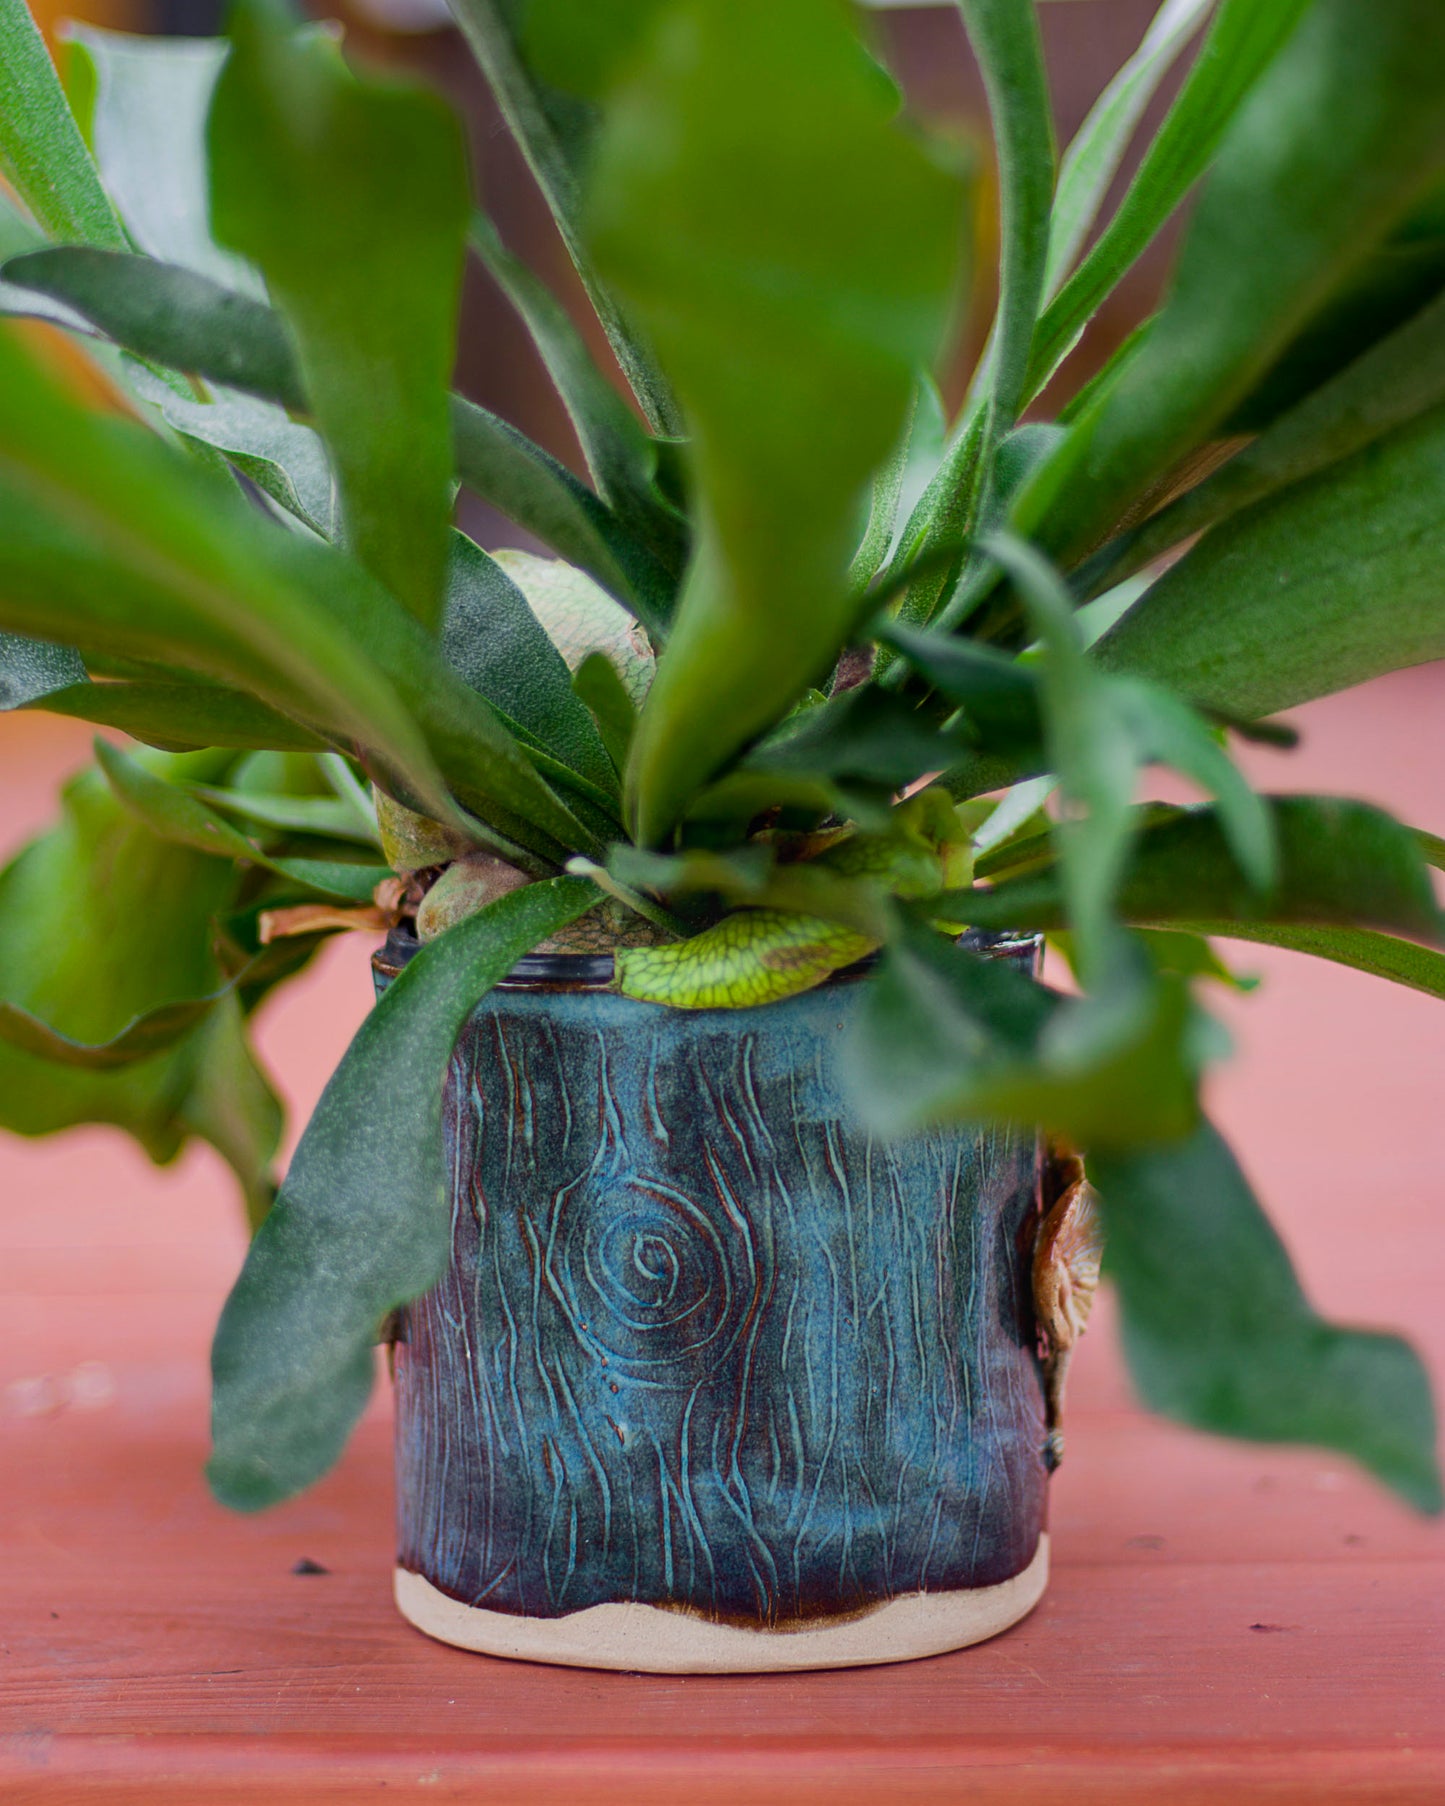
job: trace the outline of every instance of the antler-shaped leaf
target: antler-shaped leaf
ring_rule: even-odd
[[[209,117],[212,222],[218,238],[258,264],[293,333],[304,393],[330,454],[340,491],[346,543],[424,625],[434,626],[441,612],[451,504],[452,453],[448,410],[469,204],[466,150],[458,122],[440,97],[412,85],[356,78],[344,65],[333,42],[317,34],[292,30],[280,0],[240,0],[230,19],[231,53],[218,79]]]
[[[689,418],[697,494],[698,548],[629,760],[629,803],[635,835],[652,843],[673,825],[694,790],[832,663],[857,606],[845,581],[861,488],[901,431],[916,369],[932,362],[947,318],[961,233],[961,189],[894,121],[895,96],[832,0],[808,0],[781,10],[762,1],[682,0],[657,9],[656,28],[627,59],[594,154],[588,205],[589,240],[600,268],[648,327]]]
[[[147,258],[58,247],[12,259],[5,267],[6,281],[56,297],[138,356],[304,413],[308,403],[285,324],[276,310],[188,271]],[[649,625],[664,626],[674,584],[654,557],[586,486],[523,434],[479,405],[453,394],[449,407],[455,467],[461,481],[592,576]],[[193,409],[178,417],[182,430],[229,449],[227,416]]]

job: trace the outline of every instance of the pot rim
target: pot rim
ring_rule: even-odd
[[[613,954],[535,953],[526,954],[493,989],[538,992],[607,992],[612,984],[615,963]],[[1026,954],[1036,957],[1044,937],[1038,933],[968,929],[957,940],[956,945],[985,957],[1002,958]],[[424,944],[407,928],[393,926],[382,946],[372,955],[373,972],[388,980],[394,979]],[[879,955],[875,952],[833,973],[816,988],[859,981],[876,966]]]

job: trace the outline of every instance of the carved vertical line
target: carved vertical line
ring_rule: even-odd
[[[639,1508],[634,1480],[634,1462],[629,1459],[623,1466],[627,1495],[627,1526],[631,1532],[632,1555],[630,1584],[624,1597],[635,1599],[640,1596],[642,1544],[640,1539],[646,1530],[650,1533],[652,1528]]]
[[[938,1320],[949,1338],[941,1351],[941,1375],[948,1394],[948,1413],[941,1430],[943,1449],[968,1453],[966,1466],[956,1456],[951,1464],[955,1484],[961,1488],[962,1509],[955,1513],[939,1557],[946,1571],[953,1568],[964,1532],[982,1522],[983,1512],[977,1493],[976,1431],[973,1419],[972,1350],[981,1332],[976,1256],[981,1215],[978,1192],[981,1175],[982,1138],[959,1135],[951,1142],[940,1134],[933,1142],[944,1203],[936,1251]],[[969,1276],[966,1293],[960,1279],[965,1270]]]
[[[610,1554],[612,1525],[612,1491],[605,1467],[597,1452],[586,1426],[564,1369],[559,1365],[556,1371],[556,1382],[565,1399],[570,1417],[575,1425],[584,1456],[596,1479],[603,1512],[603,1540],[602,1551],[604,1559]]]
[[[794,1458],[794,1480],[793,1497],[785,1523],[785,1528],[792,1529],[797,1524],[806,1485],[806,1458],[804,1440],[797,1408],[796,1392],[789,1386],[786,1396],[789,1415],[789,1426]],[[797,1565],[795,1541],[795,1587],[800,1589],[800,1571]]]
[[[434,1406],[441,1445],[441,1498],[450,1499],[454,1433],[465,1420],[458,1362],[467,1346],[455,1295],[454,1274],[449,1273],[432,1306],[435,1343],[442,1355]],[[472,1503],[468,1489],[462,1488],[462,1512],[448,1511],[439,1527],[448,1570],[458,1567],[462,1550],[470,1530]],[[463,1196],[457,1184],[459,1138],[452,1138],[449,1230],[455,1245]],[[449,1064],[446,1082],[455,1096],[466,1062],[454,1056]]]
[[[759,1176],[752,1150],[728,1101],[727,1087],[718,1085],[702,1056],[701,1047],[694,1046],[693,1061],[698,1089],[725,1132],[745,1171],[747,1178],[755,1188],[759,1182]],[[738,1077],[736,1060],[730,1063],[728,1076],[736,1087]]]
[[[906,1457],[896,1462],[896,1474],[890,1515],[885,1534],[885,1571],[891,1593],[897,1590],[898,1545],[901,1534],[904,1495],[909,1481],[909,1461]],[[893,1336],[892,1311],[886,1309],[880,1318],[887,1347],[889,1383],[886,1418],[891,1428],[896,1423],[893,1387],[898,1364]]]
[[[670,1147],[671,1135],[662,1116],[659,1101],[657,1079],[660,1039],[655,1032],[650,1038],[646,1082],[646,1096],[649,1114],[649,1125],[653,1138],[664,1148]]]
[[[775,1402],[770,1401],[768,1407],[769,1449],[771,1464],[764,1497],[769,1507],[775,1504],[782,1474],[782,1447],[777,1427]]]
[[[568,1542],[567,1565],[563,1583],[557,1594],[556,1603],[559,1610],[565,1607],[569,1590],[577,1567],[578,1541],[578,1509],[575,1495],[569,1495],[568,1508]]]
[[[853,1515],[848,1476],[848,1455],[846,1449],[840,1462],[840,1479],[842,1499],[840,1516],[841,1521],[840,1545],[837,1569],[837,1585],[840,1592],[846,1592],[847,1576],[853,1541]]]
[[[874,1399],[877,1388],[874,1375],[875,1352],[872,1342],[872,1325],[875,1312],[886,1288],[887,1274],[885,1270],[871,1304],[861,1308],[856,1331],[856,1341],[863,1365],[862,1387],[863,1411],[862,1440],[865,1448],[871,1447],[874,1435]],[[874,1254],[876,1241],[872,1138],[865,1138],[862,1149],[862,1191],[865,1207],[867,1243],[870,1259]],[[854,1453],[861,1471],[861,1459]]]
[[[793,1274],[785,1318],[784,1334],[780,1350],[779,1363],[790,1398],[792,1393],[791,1370],[791,1349],[796,1311],[801,1291],[801,1281],[798,1263],[795,1256],[792,1262]],[[808,1166],[798,1126],[799,1114],[796,1074],[791,1068],[786,1076],[789,1101],[788,1120],[793,1132],[793,1141],[806,1174]],[[779,1193],[787,1219],[786,1230],[790,1252],[795,1254],[799,1239],[798,1222],[791,1189],[786,1177],[779,1175]]]
[[[495,1258],[497,1231],[488,1199],[481,1145],[489,1130],[484,1090],[477,1075],[482,1040],[472,1036],[465,1086],[458,1088],[458,1100],[465,1098],[471,1105],[469,1118],[462,1115],[459,1102],[456,1136],[465,1169],[471,1221],[455,1252],[466,1254],[466,1263],[454,1259],[460,1276],[470,1272],[471,1315],[469,1320],[475,1352],[469,1347],[474,1406],[474,1460],[480,1472],[483,1504],[482,1573],[496,1569],[498,1460],[510,1450],[494,1385],[506,1331],[488,1322],[484,1301],[488,1254]]]
[[[573,1123],[573,1115],[568,1086],[565,1079],[564,1061],[555,1026],[548,1018],[542,1017],[541,1026],[552,1062],[553,1074],[556,1081],[553,1087],[562,1112],[561,1152],[565,1155],[570,1153]]]
[[[541,1565],[546,1594],[550,1611],[554,1615],[562,1609],[562,1597],[553,1575],[553,1547],[562,1506],[567,1473],[560,1449],[549,1435],[543,1435],[540,1444],[544,1471],[551,1488],[550,1512],[541,1550]]]
[[[719,1483],[718,1496],[737,1521],[742,1533],[742,1549],[752,1584],[754,1609],[761,1620],[772,1622],[778,1615],[777,1569],[773,1554],[759,1535],[751,1515],[746,1488],[740,1496],[735,1496],[724,1473],[718,1445],[727,1431],[722,1418],[714,1419],[712,1453],[713,1472]]]
[[[452,1108],[448,1111],[450,1140],[454,1151],[453,1192],[458,1208],[454,1214],[453,1269],[447,1281],[455,1286],[463,1320],[461,1333],[467,1362],[472,1432],[468,1453],[474,1453],[482,1469],[480,1494],[482,1566],[492,1567],[495,1526],[495,1461],[492,1453],[499,1435],[480,1331],[482,1321],[483,1253],[489,1234],[487,1199],[480,1175],[475,1142],[481,1131],[482,1104],[477,1075],[476,1040],[463,1037],[464,1057],[459,1057],[453,1072]],[[465,1199],[470,1221],[464,1221],[460,1208]],[[464,1305],[470,1276],[470,1312]],[[466,1558],[465,1550],[460,1552],[458,1574]],[[468,1490],[475,1495],[479,1490],[473,1481]],[[465,1250],[467,1261],[455,1258]]]
[[[991,1501],[996,1474],[1001,1465],[999,1458],[999,1427],[996,1393],[993,1383],[993,1365],[986,1357],[979,1374],[979,1387],[988,1429],[984,1445],[983,1479],[979,1492],[979,1506],[972,1547],[972,1562],[977,1562],[985,1528],[992,1517]],[[995,1252],[996,1237],[975,1236],[975,1259],[978,1269],[978,1283],[987,1298],[992,1295],[989,1281],[996,1263]],[[996,1137],[981,1144],[978,1171],[978,1194],[981,1199],[993,1196],[996,1171],[993,1155],[997,1145]]]
[[[518,1113],[516,1098],[516,1077],[501,1020],[499,1016],[492,1018],[489,1025],[508,1098],[508,1108],[503,1112],[506,1132],[506,1163],[501,1183],[504,1193],[509,1193],[511,1188],[516,1128]]]
[[[825,1237],[819,1235],[819,1246],[829,1270],[831,1283],[830,1294],[831,1302],[828,1371],[828,1425],[823,1450],[817,1461],[817,1469],[807,1506],[795,1539],[795,1566],[797,1553],[801,1548],[828,1473],[838,1429],[838,1360],[840,1348],[839,1327],[841,1296],[841,1284],[834,1259]],[[819,1553],[826,1547],[826,1537],[816,1546]]]
[[[898,1156],[892,1148],[883,1150],[893,1204],[894,1234],[896,1245],[903,1250],[908,1249],[911,1227],[911,1216],[905,1196]],[[921,1412],[915,1416],[912,1435],[908,1448],[908,1463],[910,1467],[917,1459],[920,1445],[928,1431]],[[899,1271],[902,1261],[893,1261],[889,1265],[890,1294],[902,1284]],[[894,1327],[890,1322],[890,1348],[897,1354],[896,1346],[893,1342]],[[908,1472],[906,1467],[900,1477],[906,1481]]]
[[[857,1240],[852,1193],[838,1141],[838,1123],[830,1118],[824,1125],[824,1161],[843,1206],[845,1234],[849,1257],[851,1315],[855,1331],[861,1327],[861,1302],[859,1292],[857,1257]]]
[[[664,1597],[671,1598],[675,1596],[676,1579],[674,1574],[671,1528],[671,1504],[669,1496],[669,1482],[663,1450],[654,1436],[653,1441],[658,1463],[660,1510],[664,1566],[663,1573]]]
[[[676,1490],[683,1523],[687,1531],[689,1561],[692,1566],[691,1578],[695,1584],[695,1564],[699,1554],[707,1565],[716,1600],[716,1569],[709,1541],[693,1490],[692,1442],[692,1417],[704,1388],[699,1384],[690,1391],[682,1416],[679,1441],[679,1467]]]
[[[599,1164],[603,1161],[615,1165],[620,1160],[625,1143],[620,1103],[610,1076],[606,1038],[599,1029],[595,1033],[595,1043],[598,1066],[597,1086],[603,1134],[599,1140]]]
[[[882,1597],[892,1597],[894,1593],[886,1528],[882,1520],[882,1510],[876,1489],[861,1458],[855,1456],[855,1466],[859,1488],[868,1502],[871,1519],[877,1527],[876,1532],[883,1561],[881,1591]],[[867,1597],[868,1591],[864,1575],[855,1572],[854,1588],[860,1596]]]
[[[1013,1426],[1019,1425],[1018,1364],[1014,1347],[989,1344],[995,1351],[988,1389],[991,1397],[997,1397],[1001,1377],[1006,1399],[1000,1421]],[[989,1196],[1006,1199],[1019,1163],[1013,1130],[993,1138],[993,1168],[989,1177]],[[1002,1296],[1011,1303],[1017,1294],[1017,1254],[1014,1228],[1005,1211],[999,1211],[996,1263],[1002,1274]],[[1000,1435],[1000,1467],[1006,1522],[1014,1517],[1014,1483],[1013,1433]]]

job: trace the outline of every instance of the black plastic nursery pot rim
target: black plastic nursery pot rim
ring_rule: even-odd
[[[605,991],[612,986],[615,967],[614,954],[553,953],[525,954],[495,988],[502,990],[556,991]],[[1037,956],[1044,939],[1040,934],[1001,932],[969,929],[955,943],[962,949],[989,957]],[[394,979],[424,945],[408,927],[392,927],[383,945],[372,957],[372,966],[379,978]],[[820,981],[825,985],[856,982],[875,969],[880,955],[872,953]]]

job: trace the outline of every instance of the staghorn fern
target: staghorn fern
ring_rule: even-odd
[[[1326,1327],[1310,1313],[1258,1206],[1199,1111],[1200,1076],[1219,1045],[1196,991],[1224,969],[1204,934],[1274,942],[1445,995],[1445,927],[1427,874],[1441,843],[1358,804],[1256,796],[1228,756],[1230,735],[1288,740],[1270,713],[1445,651],[1445,12],[1432,0],[1169,0],[1059,163],[1030,0],[959,0],[993,111],[1002,238],[996,319],[963,407],[947,420],[933,384],[960,314],[981,179],[912,118],[843,0],[661,0],[625,7],[538,0],[454,0],[455,14],[552,209],[638,405],[610,386],[566,312],[470,206],[462,135],[436,95],[351,72],[330,35],[299,26],[276,0],[241,0],[227,45],[78,32],[64,47],[81,113],[74,117],[22,0],[0,0],[1,305],[72,332],[138,421],[96,415],[46,377],[28,339],[0,337],[0,697],[92,721],[161,751],[102,755],[58,827],[0,877],[0,928],[25,940],[33,985],[0,1006],[8,1125],[35,1134],[78,1119],[121,1122],[161,1159],[194,1133],[223,1145],[261,1218],[277,1124],[256,1078],[248,1130],[207,1110],[245,1064],[244,1016],[339,924],[417,923],[427,943],[370,1018],[328,1089],[227,1309],[216,1346],[216,1491],[244,1507],[290,1495],[335,1458],[365,1395],[377,1323],[434,1278],[445,1255],[439,1091],[456,1028],[484,990],[536,945],[613,948],[616,988],[678,1007],[752,1007],[881,949],[851,1053],[860,1112],[880,1134],[956,1118],[1040,1125],[1086,1148],[1116,1232],[1127,1347],[1146,1398],[1186,1420],[1247,1436],[1301,1435],[1348,1451],[1422,1508],[1440,1506],[1428,1385],[1403,1344]],[[588,481],[448,387],[468,248],[518,310],[575,426]],[[1187,198],[1193,205],[1168,298],[1054,420],[1024,420],[1117,282]],[[964,928],[1056,931],[1082,982],[1068,999],[955,943]],[[124,910],[102,938],[108,847],[132,874],[156,868],[183,928],[136,960],[146,912]],[[1112,214],[1100,209],[1152,92],[1196,31],[1191,69]],[[450,526],[455,485],[480,495],[553,554],[488,553]],[[1151,763],[1176,768],[1212,799],[1192,811],[1137,806],[1136,778]],[[1210,1233],[1184,1299],[1169,1250],[1198,1240]]]

